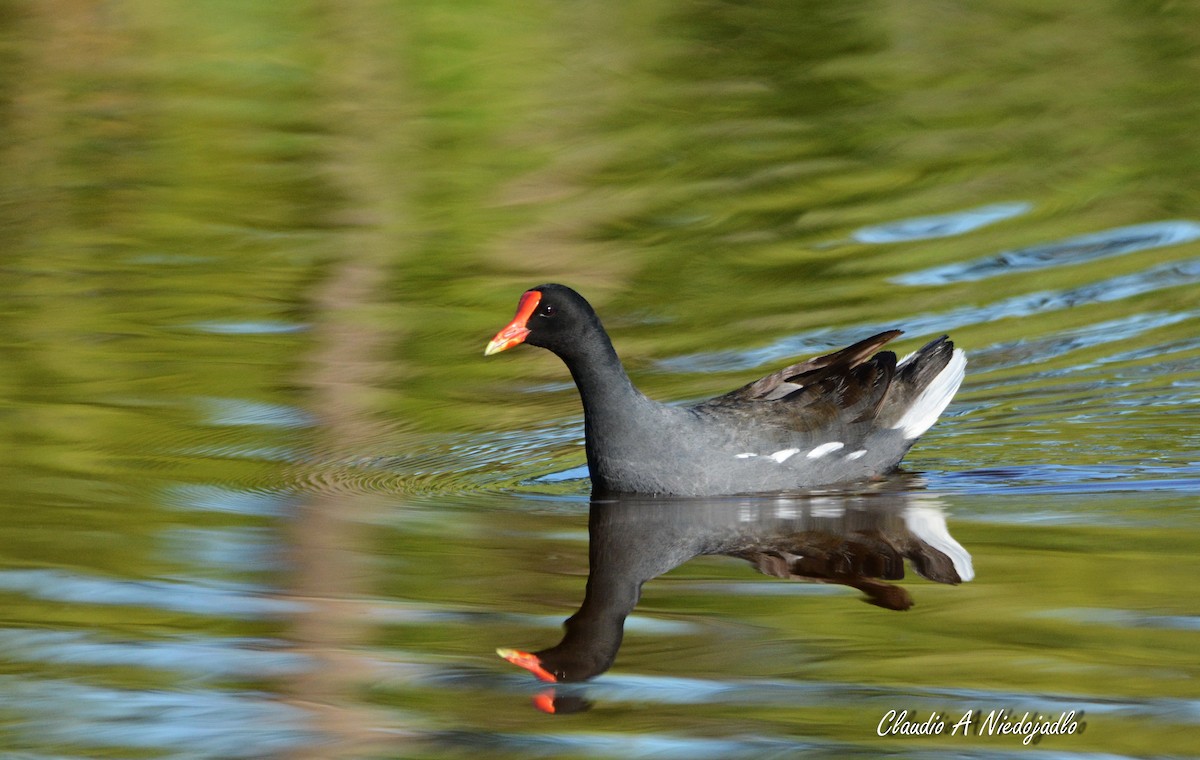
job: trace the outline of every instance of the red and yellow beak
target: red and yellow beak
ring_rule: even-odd
[[[542,681],[553,683],[557,682],[556,676],[544,668],[539,658],[533,654],[513,649],[501,648],[496,650],[497,654],[511,663],[528,670]]]
[[[532,290],[522,294],[516,314],[513,320],[492,339],[485,349],[484,355],[488,356],[506,350],[523,342],[530,332],[527,323],[541,299],[542,295],[540,291]]]

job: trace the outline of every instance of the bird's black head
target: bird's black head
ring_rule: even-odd
[[[545,284],[529,290],[522,295],[514,319],[494,337],[485,350],[485,355],[491,355],[523,343],[546,348],[562,356],[571,354],[575,348],[587,342],[588,334],[598,330],[602,333],[597,316],[586,300],[571,288],[557,284]]]

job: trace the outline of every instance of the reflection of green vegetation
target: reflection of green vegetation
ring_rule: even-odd
[[[508,317],[522,288],[551,279],[579,285],[599,306],[638,381],[659,398],[690,398],[732,387],[756,372],[675,375],[653,371],[657,358],[754,345],[826,327],[886,324],[1035,292],[1065,290],[1197,255],[1195,244],[936,288],[893,286],[887,278],[915,269],[1140,221],[1197,216],[1200,16],[1186,4],[1109,7],[1009,2],[951,9],[931,3],[706,2],[472,3],[27,5],[0,10],[0,229],[3,239],[0,370],[4,565],[127,579],[179,576],[269,582],[287,574],[279,558],[202,551],[179,538],[190,529],[210,530],[224,549],[247,529],[283,538],[287,517],[227,511],[167,499],[174,485],[216,484],[237,492],[422,492],[402,523],[349,550],[384,599],[503,613],[527,607],[556,616],[576,602],[584,551],[528,537],[546,524],[578,533],[578,516],[557,516],[561,503],[446,496],[582,462],[576,439],[561,432],[579,407],[560,364],[530,349],[484,362],[481,346]],[[1104,696],[1194,698],[1189,631],[1090,624],[1044,613],[1083,607],[1186,615],[1194,531],[1172,530],[1189,505],[1164,501],[1137,519],[1163,527],[1034,527],[965,523],[956,534],[977,556],[980,580],[957,589],[921,586],[916,610],[900,617],[830,596],[766,605],[760,597],[674,595],[693,576],[747,577],[727,564],[698,562],[649,587],[644,612],[698,621],[700,635],[633,639],[621,658],[628,670],[723,679],[730,673],[894,686],[971,688]],[[938,427],[912,454],[913,466],[941,469],[1057,464],[1175,467],[1194,460],[1195,316],[1105,342],[1074,343],[1064,333],[1144,314],[1195,314],[1200,292],[1189,282],[1137,296],[954,327],[954,338],[979,356],[961,399],[970,416]],[[260,402],[266,410],[308,405],[296,368],[312,357],[319,285],[359,253],[391,274],[376,301],[344,305],[374,335],[395,336],[370,385],[350,394],[387,426],[362,449],[328,462],[322,429],[215,419],[212,400]],[[860,709],[657,705],[648,717],[614,705],[593,713],[596,728],[623,731],[677,724],[698,735],[724,735],[747,726],[861,742],[869,727]],[[136,636],[280,635],[287,622],[197,619],[176,613],[39,599],[5,591],[9,624]],[[1033,213],[956,237],[874,247],[849,241],[858,226],[1006,200],[1032,201]],[[387,646],[456,665],[526,630],[441,622],[401,625]],[[438,720],[528,728],[507,695],[412,687]],[[1086,737],[1048,747],[1185,754],[1182,740],[1124,718],[1091,722]],[[5,673],[179,688],[170,675],[23,663]],[[734,646],[712,645],[729,628]]]
[[[436,411],[469,428],[479,419],[477,384],[502,376],[563,377],[508,358],[482,368],[469,351],[510,309],[520,287],[549,279],[572,281],[589,291],[615,326],[619,347],[636,368],[651,357],[759,343],[775,335],[825,326],[894,321],[906,314],[991,303],[1032,290],[1069,287],[1192,253],[1181,247],[1100,263],[933,289],[887,287],[886,277],[916,268],[1132,222],[1191,213],[1189,169],[1160,150],[1161,138],[1181,139],[1185,131],[1167,126],[1196,107],[1184,94],[1195,60],[1181,53],[1190,34],[1172,14],[1139,18],[1144,34],[1126,34],[1129,18],[1096,13],[1001,14],[995,11],[961,11],[951,23],[926,8],[887,9],[806,3],[709,3],[649,10],[634,33],[658,32],[653,42],[615,59],[618,72],[585,108],[570,87],[576,79],[546,79],[525,108],[557,115],[562,102],[576,105],[594,118],[555,121],[555,137],[588,141],[585,155],[544,154],[549,163],[519,179],[490,178],[499,191],[542,185],[545,195],[520,214],[507,206],[470,255],[485,277],[432,288],[456,287],[455,302],[476,301],[481,309],[438,311],[438,332],[418,333],[408,348],[424,358],[439,351],[424,340],[449,340],[461,357],[451,383],[460,384],[455,407]],[[1034,201],[1034,216],[954,238],[887,247],[842,243],[857,225],[961,208],[1001,199]],[[1162,300],[1157,293],[1138,303],[1114,303],[1054,313],[1039,321],[1009,320],[954,330],[967,346],[1034,336],[1128,314]],[[1131,134],[1122,115],[1150,109],[1143,81],[1160,82],[1181,106]],[[745,379],[642,377],[652,390],[675,396],[699,395]],[[447,393],[444,375],[413,379],[414,416]],[[532,418],[537,408],[504,395],[487,398],[488,411]],[[1095,85],[1079,87],[1054,62],[1086,60]],[[583,79],[577,57],[595,50],[557,50],[565,72]],[[472,145],[495,145],[480,119],[459,120],[474,129]],[[428,281],[441,279],[442,250],[426,253]],[[488,178],[467,174],[473,198],[483,198]],[[1175,39],[1169,56],[1147,55],[1164,37]],[[1195,296],[1171,296],[1177,306],[1195,305]],[[470,78],[471,69],[459,67],[459,85]],[[569,393],[552,412],[571,408]],[[1166,109],[1161,92],[1152,108]]]

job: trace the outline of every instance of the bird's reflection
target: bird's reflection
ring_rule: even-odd
[[[589,515],[589,574],[582,606],[564,624],[565,634],[559,644],[533,653],[512,649],[498,649],[500,655],[549,683],[581,682],[608,671],[618,653],[625,621],[638,602],[643,584],[699,555],[723,555],[742,558],[767,575],[794,580],[842,584],[861,590],[869,603],[895,610],[906,610],[914,604],[907,590],[890,582],[903,578],[905,558],[919,575],[939,583],[955,584],[973,579],[971,555],[949,534],[940,502],[933,494],[915,489],[913,479],[892,479],[870,490],[806,495],[673,499],[593,494]],[[549,713],[587,708],[577,696],[561,697],[552,690],[539,695],[534,703]]]

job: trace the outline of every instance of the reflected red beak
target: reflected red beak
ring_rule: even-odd
[[[549,689],[538,694],[533,697],[532,702],[537,709],[548,714],[556,714],[556,710],[555,699],[556,695],[554,689]]]
[[[557,682],[557,678],[543,667],[539,658],[533,654],[513,649],[501,648],[496,650],[497,654],[511,663],[528,670],[541,680],[552,683]]]
[[[541,292],[532,289],[522,295],[516,314],[513,320],[492,339],[485,349],[484,355],[488,356],[506,350],[523,342],[530,332],[527,323],[539,303],[542,296]]]

